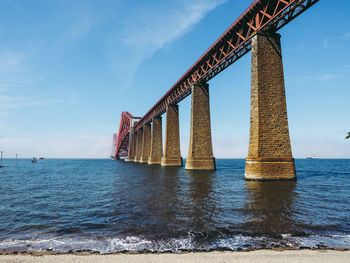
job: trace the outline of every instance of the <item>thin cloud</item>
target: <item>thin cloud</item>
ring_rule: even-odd
[[[19,98],[13,97],[2,95],[0,93],[0,102],[9,101],[22,101],[26,99],[24,98]]]
[[[16,88],[31,88],[44,79],[42,78],[38,78],[34,79],[32,75],[31,76],[25,61],[26,57],[23,53],[10,50],[7,50],[0,53],[0,106],[1,113],[0,117],[6,117],[12,114],[14,110],[17,110],[32,107],[44,107],[59,103],[63,103],[59,100],[50,98],[45,98],[38,96],[19,96],[13,95]]]
[[[192,29],[194,25],[204,18],[207,13],[225,1],[208,1],[193,1],[189,2],[177,9],[169,8],[160,8],[157,10],[139,10],[125,22],[125,27],[123,28],[122,39],[125,44],[130,45],[134,47],[141,48],[145,55],[150,55],[162,48],[167,44],[172,42],[180,38]]]
[[[325,81],[332,80],[336,78],[336,75],[332,74],[321,74],[323,75],[312,76],[307,78],[307,79],[321,81]]]
[[[44,107],[49,106],[60,103],[63,103],[63,101],[56,99],[45,99],[37,97],[23,98],[25,97],[15,97],[3,95],[0,94],[0,110],[11,110],[27,108],[32,107]]]
[[[346,32],[341,36],[338,38],[342,40],[346,40],[350,39],[350,32]]]
[[[23,71],[23,62],[24,56],[22,53],[11,51],[2,51],[0,54],[0,74],[3,75],[9,74],[14,72]]]
[[[194,1],[182,1],[174,3],[170,6],[154,5],[150,4],[146,9],[132,8],[125,7],[123,11],[128,13],[121,15],[124,21],[121,26],[121,33],[116,33],[116,36],[112,37],[110,45],[111,47],[111,61],[115,61],[118,63],[114,65],[114,69],[117,73],[122,84],[122,90],[129,88],[132,83],[133,78],[137,69],[144,61],[152,56],[167,45],[181,38],[187,33],[212,10],[218,6],[226,2],[226,0],[196,0]],[[120,42],[124,48],[116,52],[113,48],[116,41]]]
[[[85,9],[79,11],[79,16],[72,20],[65,28],[57,38],[54,38],[55,43],[53,47],[57,49],[68,46],[79,40],[84,37],[90,34],[93,28],[96,26],[98,18],[92,14],[89,10]]]
[[[25,53],[14,50],[5,50],[0,53],[0,92],[1,92],[15,88],[31,87],[37,83],[43,80],[43,77],[39,76],[34,77],[31,71],[31,67],[26,59]]]
[[[341,35],[334,38],[337,40],[335,40],[332,38],[327,38],[323,39],[322,44],[323,48],[327,49],[328,48],[334,48],[341,47],[344,43],[345,41],[350,39],[350,32],[346,32]]]
[[[12,93],[14,88],[32,87],[36,83],[40,81],[39,79],[35,80],[26,77],[27,70],[24,62],[25,58],[24,54],[19,52],[11,51],[4,51],[0,53],[0,74],[1,78],[0,85],[0,109],[2,112],[2,116],[8,116],[13,110],[20,109],[37,106],[45,106],[50,105],[58,101],[53,99],[48,99],[37,97],[22,97],[16,96],[9,94],[10,90]]]
[[[32,19],[25,10],[25,9],[21,7],[21,6],[16,3],[16,1],[8,0],[4,2],[9,5],[15,10],[18,15],[26,20],[26,22],[28,22],[32,20]]]
[[[0,80],[0,92],[1,92],[14,88],[21,88],[32,87],[36,84],[45,79],[42,77],[36,79],[32,78],[20,77],[20,73],[16,75],[4,76],[4,79]],[[1,73],[0,71],[0,75],[1,77]]]
[[[18,153],[20,157],[25,158],[25,157],[29,158],[35,156],[43,156],[49,158],[108,158],[108,155],[111,151],[111,138],[106,136],[88,136],[80,134],[73,134],[75,135],[65,136],[37,137],[33,138],[29,137],[16,138],[10,137],[0,137],[0,144],[6,155],[6,157],[14,156]]]

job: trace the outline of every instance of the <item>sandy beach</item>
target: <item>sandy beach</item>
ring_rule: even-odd
[[[172,263],[194,263],[198,262],[204,263],[217,262],[221,263],[236,262],[240,262],[283,263],[304,262],[313,263],[344,262],[348,263],[350,258],[350,251],[318,250],[294,250],[286,251],[258,250],[260,251],[240,252],[211,252],[172,254],[173,253],[153,254],[124,254],[102,255],[76,255],[72,254],[50,255],[0,255],[0,262],[5,263],[44,263],[48,262],[52,263],[61,262],[70,262],[78,263],[82,262],[87,263],[107,263],[111,262],[140,263],[138,262],[147,263],[167,262]]]

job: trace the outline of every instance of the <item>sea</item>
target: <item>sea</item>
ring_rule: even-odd
[[[187,171],[182,167],[165,167],[105,159],[44,159],[32,164],[30,159],[5,159],[0,170],[0,250],[13,251],[46,251],[67,252],[86,251],[104,253],[111,253],[131,251],[138,252],[166,252],[261,249],[272,248],[303,248],[350,247],[350,159],[296,159],[297,180],[268,182],[246,181],[244,177],[245,159],[217,159],[217,170],[209,172],[195,172]]]

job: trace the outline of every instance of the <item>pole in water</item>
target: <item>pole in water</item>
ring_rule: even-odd
[[[3,151],[1,151],[1,155],[0,164],[0,168],[3,167],[2,165]]]

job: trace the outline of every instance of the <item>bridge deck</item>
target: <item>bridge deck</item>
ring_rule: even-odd
[[[271,32],[276,32],[299,15],[320,0],[255,0],[249,7],[213,44],[182,76],[166,93],[140,120],[133,129],[136,131],[142,127],[154,117],[164,113],[167,105],[178,103],[191,93],[191,86],[197,82],[207,82],[251,50],[251,39],[258,31]]]

